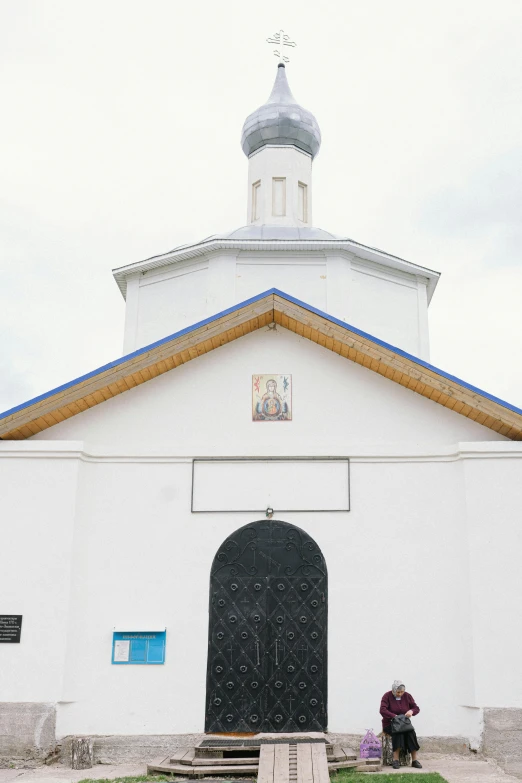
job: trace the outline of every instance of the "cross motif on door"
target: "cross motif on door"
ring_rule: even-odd
[[[233,660],[234,646],[232,643],[232,641],[230,641],[227,647],[224,648],[226,651],[230,653],[230,662],[232,666]]]
[[[207,699],[205,729],[208,733],[282,730],[286,732],[324,731],[327,725],[326,700],[326,619],[327,575],[319,548],[304,532],[284,522],[260,520],[242,527],[226,540],[214,559],[211,576],[209,651],[207,677]],[[302,553],[315,552],[313,563],[309,563]],[[304,589],[304,566],[308,590]],[[249,719],[256,716],[255,727]]]

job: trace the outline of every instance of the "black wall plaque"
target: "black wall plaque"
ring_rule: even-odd
[[[22,615],[0,615],[0,643],[20,643],[21,637]]]

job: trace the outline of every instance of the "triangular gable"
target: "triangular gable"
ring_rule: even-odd
[[[265,292],[101,367],[64,385],[0,414],[0,439],[9,440],[25,439],[41,431],[219,347],[274,322],[431,400],[473,420],[513,440],[522,440],[522,410],[483,391],[417,358],[311,306],[273,287]]]

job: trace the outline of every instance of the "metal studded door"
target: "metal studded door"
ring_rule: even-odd
[[[215,557],[211,570],[209,640],[205,731],[210,732],[269,732],[324,731],[327,727],[327,574],[324,559],[317,544],[300,528],[275,520],[263,520],[242,527],[226,540]]]

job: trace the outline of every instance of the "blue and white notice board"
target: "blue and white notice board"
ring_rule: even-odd
[[[166,636],[166,630],[154,632],[123,632],[113,631],[112,658],[112,664],[164,664],[165,660]]]

